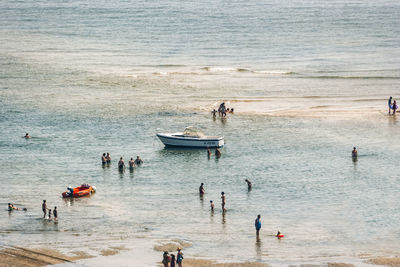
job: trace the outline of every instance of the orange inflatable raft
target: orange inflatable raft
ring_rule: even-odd
[[[66,191],[62,193],[63,198],[75,197],[79,197],[88,196],[97,191],[95,187],[88,184],[82,184],[81,186],[74,188],[68,187]]]

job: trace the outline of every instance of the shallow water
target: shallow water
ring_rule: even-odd
[[[296,1],[289,4],[271,1],[261,3],[233,2],[109,2],[7,2],[1,3],[0,92],[0,147],[3,163],[0,167],[0,180],[6,188],[0,196],[4,212],[0,219],[0,236],[4,244],[57,247],[62,250],[85,250],[94,255],[106,246],[135,243],[139,240],[183,240],[192,244],[184,254],[234,261],[289,262],[320,262],[357,256],[362,253],[392,255],[399,250],[399,194],[397,157],[400,146],[398,118],[387,115],[386,96],[399,93],[399,4],[393,1]],[[226,143],[220,159],[208,159],[205,150],[165,149],[154,133],[160,131],[179,131],[189,125],[199,125],[208,135],[225,135]],[[94,184],[98,191],[94,196],[71,201],[62,199],[61,194],[68,185],[77,186],[85,182]],[[117,160],[121,155],[126,160],[139,154],[146,163],[133,171],[117,172]],[[58,224],[41,220],[40,204],[46,198],[50,208],[58,206],[60,219]],[[235,114],[213,120],[209,111],[222,101],[235,108]],[[257,214],[262,214],[261,242],[256,242],[253,223]],[[27,212],[6,213],[7,201],[28,208]],[[111,166],[101,167],[100,155],[109,151],[114,159]],[[220,203],[220,191],[226,192],[228,212],[222,217]],[[357,162],[351,162],[350,151],[357,145],[360,156]],[[205,182],[206,196],[200,200],[197,189],[201,182]],[[285,234],[285,239],[277,240],[272,236],[279,230]],[[209,200],[215,200],[215,214],[209,212]],[[253,189],[248,193],[245,178],[253,181]],[[22,137],[26,131],[34,138],[27,140]]]

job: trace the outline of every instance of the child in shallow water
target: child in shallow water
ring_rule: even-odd
[[[170,263],[170,267],[175,267],[175,255],[173,254],[169,255],[171,256]]]

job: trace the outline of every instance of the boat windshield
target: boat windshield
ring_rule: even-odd
[[[205,134],[199,129],[195,127],[191,126],[184,129],[186,130],[183,131],[183,135],[186,136],[193,136],[201,138],[201,137],[205,137]]]

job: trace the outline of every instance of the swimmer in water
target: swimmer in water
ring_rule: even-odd
[[[46,200],[43,200],[42,206],[42,210],[44,214],[43,217],[44,219],[46,215],[47,207]]]
[[[56,205],[53,210],[54,220],[56,221],[58,219],[58,215],[57,208]]]
[[[28,139],[32,137],[28,135],[30,134],[26,133],[24,137],[26,139]]]
[[[137,156],[136,160],[134,162],[137,166],[141,165],[143,163],[142,158],[141,160],[139,156]]]
[[[210,206],[211,212],[214,212],[214,204],[212,200],[210,200]]]
[[[221,192],[222,210],[224,213],[226,211],[225,207],[226,203],[226,200],[224,192]]]
[[[204,195],[205,193],[204,187],[204,183],[201,183],[200,187],[199,188],[199,192],[200,196]]]
[[[257,215],[257,217],[255,221],[256,234],[257,238],[259,237],[259,233],[261,228],[261,215]]]
[[[109,153],[107,153],[106,158],[106,163],[109,164],[111,163],[111,157]]]
[[[13,205],[14,204],[8,203],[8,204],[8,211],[11,211],[19,209],[17,208]]]
[[[118,168],[121,170],[125,168],[125,164],[122,157],[120,157],[120,159],[118,163]]]
[[[107,162],[106,157],[106,153],[103,153],[102,157],[101,158],[102,163],[103,165],[106,164],[106,160]]]
[[[358,153],[356,147],[354,147],[352,151],[352,158],[357,158],[358,157]]]
[[[213,114],[213,118],[216,118],[216,113],[217,113],[216,109],[212,109],[214,110],[210,112]]]
[[[252,186],[252,183],[247,179],[245,179],[245,183],[246,182],[248,186],[248,190],[251,190]]]
[[[136,165],[135,166],[135,162],[132,157],[129,162],[129,168],[132,170]]]
[[[215,154],[217,158],[220,158],[221,157],[221,153],[219,149],[217,147],[215,150]]]

